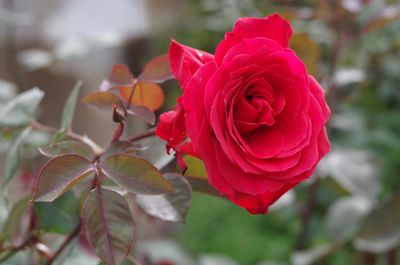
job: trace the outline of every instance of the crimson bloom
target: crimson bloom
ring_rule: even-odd
[[[188,152],[203,160],[208,174],[209,183],[235,203],[253,213],[266,213],[269,206],[290,189],[311,176],[318,162],[331,149],[325,128],[330,112],[324,98],[324,91],[315,79],[308,74],[304,64],[288,46],[292,32],[290,24],[279,15],[272,15],[265,18],[242,18],[237,21],[232,31],[227,33],[217,47],[214,55],[172,41],[169,52],[171,68],[183,91],[183,96],[178,99],[175,110],[162,114],[156,131],[157,135],[168,142],[168,146],[178,153]]]

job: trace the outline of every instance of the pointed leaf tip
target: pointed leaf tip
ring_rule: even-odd
[[[34,201],[38,201],[49,202],[54,200],[57,198],[78,182],[95,171],[92,163],[85,158],[81,156],[73,154],[64,154],[56,157],[50,160],[43,166],[38,175],[36,183],[35,192],[33,198]]]
[[[120,265],[128,255],[132,247],[134,236],[134,224],[132,215],[128,204],[122,196],[115,192],[101,188],[96,188],[89,193],[84,202],[82,215],[84,230],[90,245],[99,257],[105,262],[110,265]]]
[[[126,154],[115,154],[109,156],[101,162],[102,171],[121,186],[131,192],[134,193],[149,195],[156,195],[168,193],[174,190],[170,183],[169,183],[155,167],[146,160]]]
[[[172,72],[170,68],[169,60],[169,56],[168,54],[164,54],[154,58],[149,62],[148,62],[144,68],[143,72],[140,74],[139,79],[140,80],[148,82],[158,83],[162,83],[165,81],[173,78],[173,76]]]

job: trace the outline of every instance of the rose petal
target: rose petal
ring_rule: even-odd
[[[200,128],[204,121],[204,117],[205,113],[204,108],[204,97],[205,92],[204,89],[211,76],[213,75],[216,69],[216,66],[214,62],[210,62],[199,68],[197,72],[194,74],[193,78],[189,81],[183,94],[183,98],[182,102],[185,110],[186,119],[187,123],[186,124],[187,132],[192,141],[194,147],[198,146],[198,135]]]
[[[260,37],[267,38],[275,41],[283,47],[288,47],[290,38],[292,34],[292,29],[289,23],[279,15],[275,14],[264,18],[242,18],[237,21],[232,31],[225,34],[225,39],[221,41],[216,50],[215,55],[216,63],[220,65],[225,55],[229,50],[232,47],[244,39],[248,39]]]
[[[273,192],[268,192],[254,196],[249,194],[238,192],[236,191],[233,196],[229,196],[230,199],[240,206],[246,209],[253,214],[263,214],[267,213],[269,207],[276,201],[285,193],[289,190],[293,188],[298,183],[289,183],[284,186],[280,189]]]
[[[209,62],[213,60],[214,56],[206,52],[183,45],[179,43],[172,39],[169,51],[170,66],[175,77],[179,82],[183,90],[186,84],[192,77],[198,68]]]

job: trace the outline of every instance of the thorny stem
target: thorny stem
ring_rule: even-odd
[[[80,135],[75,133],[71,131],[66,131],[66,136],[70,138],[78,141],[90,147],[96,155],[102,154],[103,150],[103,149],[91,139],[88,136],[84,135]],[[56,133],[60,130],[59,129],[47,126],[42,124],[37,121],[32,121],[30,125],[32,128],[52,133]]]
[[[82,225],[82,224],[81,220],[76,226],[74,229],[68,236],[65,240],[52,257],[49,258],[45,264],[46,265],[51,265],[65,249],[73,239],[75,239],[80,233]]]

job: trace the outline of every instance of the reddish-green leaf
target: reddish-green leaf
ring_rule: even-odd
[[[89,159],[92,159],[94,155],[92,151],[88,146],[81,143],[77,141],[71,140],[67,140],[48,146],[41,147],[40,146],[39,151],[42,155],[53,158],[54,157],[64,154],[77,154]]]
[[[186,177],[186,178],[189,182],[191,186],[193,191],[204,193],[215,196],[220,197],[221,197],[221,194],[211,186],[208,182],[208,180],[201,177],[184,176]]]
[[[134,89],[135,89],[131,102],[133,105],[144,106],[148,108],[153,111],[157,110],[162,106],[164,99],[164,94],[162,88],[158,85],[153,83],[143,82],[139,82]],[[128,102],[131,91],[133,88],[128,86],[124,86],[119,88],[122,98]]]
[[[181,222],[185,222],[186,214],[191,202],[191,187],[186,179],[179,175],[167,174],[169,175],[165,175],[166,179],[172,184],[175,190],[173,193],[162,195],[137,195],[136,198],[139,205],[147,214],[165,221]]]
[[[112,73],[109,79],[112,83],[119,84],[127,84],[132,82],[133,76],[127,66],[123,64],[118,64],[114,66],[112,70]]]
[[[143,81],[151,82],[156,83],[161,83],[165,81],[173,78],[173,76],[172,72],[170,68],[169,60],[169,56],[168,54],[164,54],[156,57],[153,59],[148,63],[146,65],[142,73],[140,74],[139,79]]]
[[[116,192],[100,188],[91,191],[85,200],[82,214],[84,229],[87,238],[92,248],[103,261],[110,265],[116,265],[121,264],[128,255],[132,247],[134,236],[134,222],[128,204],[123,197]]]
[[[112,105],[115,105],[124,108],[124,105],[120,98],[114,94],[113,93],[104,91],[104,92],[100,91],[98,92],[94,92],[89,94],[83,98],[83,102],[84,102],[89,105],[100,109],[111,109]]]
[[[173,191],[173,188],[169,182],[165,180],[161,173],[152,165],[147,161],[143,159],[125,154],[116,154],[109,156],[101,162],[101,167],[104,173],[121,186],[131,192],[148,195],[156,195],[168,193]]]
[[[103,154],[102,153],[101,160],[103,160],[107,158],[107,157],[111,155],[118,154],[122,153],[131,154],[136,152],[140,146],[135,145],[130,142],[126,141],[118,141],[113,143],[108,147],[107,148]]]
[[[130,114],[136,116],[151,124],[152,125],[154,125],[155,121],[155,115],[153,111],[145,106],[137,106],[133,105],[127,110],[128,114]]]
[[[37,180],[34,197],[32,198],[36,201],[40,201],[49,202],[54,200],[65,192],[71,187],[82,179],[95,171],[92,163],[82,156],[71,154],[64,155],[58,156],[47,162],[47,163],[40,171],[38,175]]]

